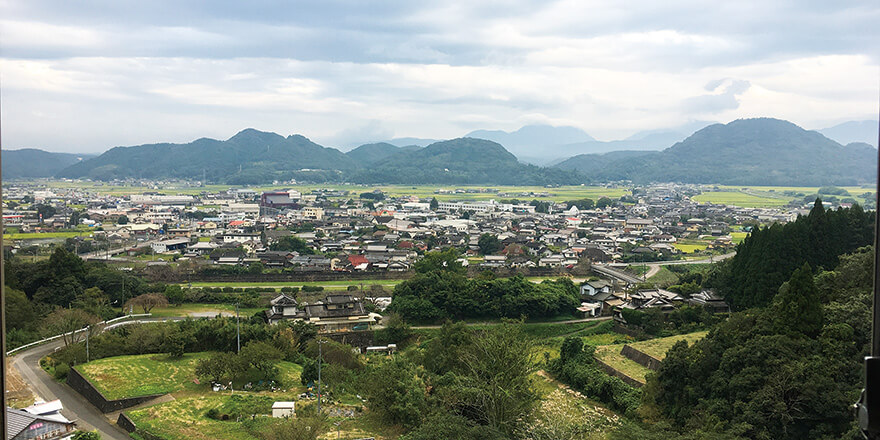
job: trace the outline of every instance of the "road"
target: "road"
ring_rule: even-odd
[[[69,419],[76,421],[78,428],[84,430],[98,430],[101,434],[103,439],[116,440],[126,440],[131,438],[128,434],[114,423],[110,422],[99,410],[78,393],[66,385],[55,381],[39,366],[39,359],[51,353],[63,345],[63,341],[58,340],[26,350],[14,356],[8,360],[19,372],[23,378],[37,395],[45,401],[60,399],[63,406],[62,414]]]
[[[708,264],[728,259],[734,256],[737,252],[732,252],[725,254],[711,257],[707,259],[695,260],[679,260],[663,262],[648,263],[649,269],[645,276],[645,279],[649,278],[659,272],[661,266],[676,265],[699,264]]]
[[[69,419],[76,421],[79,429],[86,430],[99,430],[104,440],[126,440],[131,438],[126,432],[109,419],[81,395],[65,384],[60,383],[54,380],[40,367],[39,360],[64,345],[63,340],[59,339],[35,347],[24,350],[7,359],[18,371],[24,380],[39,397],[45,401],[60,399],[63,406],[62,414]],[[147,318],[136,321],[127,321],[109,326],[107,328],[139,322],[153,322],[184,319],[177,317],[171,318]]]

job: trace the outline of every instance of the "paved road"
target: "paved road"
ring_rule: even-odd
[[[23,378],[40,398],[46,401],[60,399],[63,406],[62,414],[69,419],[76,421],[79,429],[88,430],[98,430],[102,435],[102,439],[115,440],[126,440],[131,438],[128,434],[114,423],[110,422],[99,410],[78,393],[66,385],[54,381],[39,365],[39,359],[51,353],[57,348],[63,346],[63,341],[58,340],[25,351],[7,360],[19,371]]]
[[[704,264],[717,262],[728,259],[735,256],[736,252],[732,252],[725,254],[711,257],[706,259],[694,260],[677,260],[664,262],[648,263],[649,269],[645,276],[645,279],[649,278],[659,272],[661,266],[675,265]]]
[[[129,435],[95,407],[82,396],[67,385],[54,381],[39,365],[39,360],[63,346],[63,340],[59,339],[48,343],[24,350],[7,359],[19,372],[24,380],[39,397],[46,401],[60,399],[63,406],[62,414],[70,420],[75,420],[79,428],[85,430],[98,430],[102,435],[102,439],[113,440],[123,440],[130,439]],[[139,322],[153,322],[185,319],[178,317],[170,318],[146,318],[135,321],[126,321],[108,326],[108,328]]]

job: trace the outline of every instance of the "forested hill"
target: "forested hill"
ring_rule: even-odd
[[[396,146],[384,143],[364,145],[344,154],[338,150],[321,146],[300,135],[282,136],[247,128],[226,141],[203,138],[187,144],[153,144],[130,147],[116,147],[95,158],[75,164],[58,173],[58,177],[89,178],[103,180],[118,178],[178,178],[200,180],[204,176],[208,181],[235,184],[252,184],[291,179],[310,181],[343,181],[359,183],[458,184],[580,184],[586,180],[575,172],[524,165],[501,145],[485,140],[464,138],[434,143],[424,148]]]
[[[852,144],[844,146],[814,131],[805,130],[789,122],[770,118],[736,120],[728,124],[714,124],[698,131],[686,139],[661,152],[617,159],[598,170],[589,164],[603,158],[584,156],[576,156],[558,164],[557,168],[581,171],[598,180],[615,180],[628,179],[638,183],[674,181],[688,183],[713,183],[737,185],[791,185],[795,186],[854,185],[875,180],[877,153],[871,146],[864,144]]]
[[[236,178],[243,179],[242,183],[263,182],[287,178],[294,172],[304,169],[337,170],[342,171],[354,170],[359,167],[358,162],[335,149],[323,147],[300,135],[283,136],[247,128],[225,141],[203,138],[187,144],[153,144],[130,147],[116,147],[93,159],[76,164],[59,173],[59,177],[102,179],[121,178],[165,178],[169,177],[199,179],[204,175],[210,181],[229,181]]]
[[[404,150],[352,175],[350,180],[357,183],[390,183],[413,184],[428,182],[446,184],[463,184],[467,183],[521,185],[570,184],[584,183],[584,178],[575,172],[544,168],[520,163],[516,157],[499,144],[486,140],[470,138],[460,138],[438,142],[421,149]]]
[[[26,148],[17,150],[2,150],[0,161],[2,165],[2,175],[5,179],[50,177],[67,167],[90,157],[90,155],[48,152],[40,149]]]
[[[755,229],[737,248],[737,255],[724,265],[718,281],[725,299],[734,309],[743,310],[752,307],[766,306],[776,294],[779,286],[789,278],[795,270],[806,263],[812,268],[829,270],[837,267],[839,255],[850,252],[873,243],[873,228],[875,211],[866,212],[858,205],[848,209],[826,210],[818,200],[809,215],[800,217],[794,222]]]

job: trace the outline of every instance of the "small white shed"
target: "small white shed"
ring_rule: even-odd
[[[295,402],[291,401],[278,401],[273,403],[272,408],[272,417],[276,418],[291,417],[295,415]]]

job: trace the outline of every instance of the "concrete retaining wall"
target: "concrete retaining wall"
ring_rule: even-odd
[[[128,432],[131,433],[135,432],[137,428],[135,424],[126,414],[121,412],[119,415],[116,424]]]
[[[636,349],[628,345],[625,344],[621,352],[622,355],[647,368],[653,370],[658,370],[662,362],[662,361]]]
[[[321,336],[325,336],[337,342],[350,345],[361,349],[362,350],[369,346],[374,345],[374,331],[353,331],[351,332],[322,333]]]
[[[644,386],[644,384],[633,378],[629,376],[606,364],[599,359],[595,359],[598,366],[602,369],[608,374],[619,378],[629,385],[638,388]]]
[[[75,368],[71,368],[67,377],[67,384],[72,388],[78,392],[103,413],[108,413],[128,408],[146,402],[163,395],[159,394],[115,400],[109,400],[87,379]]]

